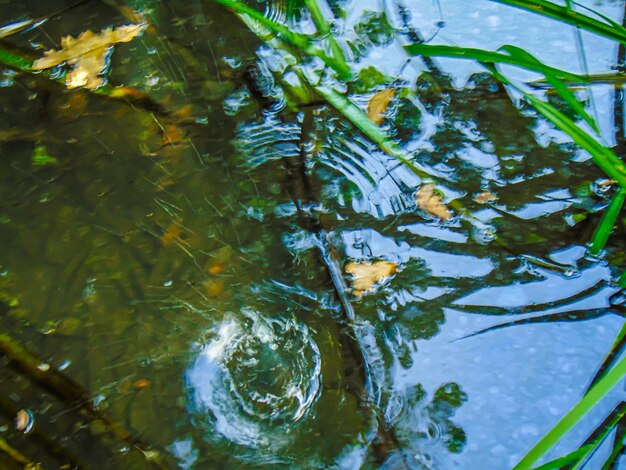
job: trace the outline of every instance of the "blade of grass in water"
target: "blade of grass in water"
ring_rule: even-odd
[[[582,467],[592,455],[596,452],[599,447],[622,420],[626,414],[625,402],[621,402],[609,415],[591,434],[589,438],[577,449],[565,455],[534,468],[534,470],[559,470],[565,468],[572,470]]]
[[[614,196],[612,201],[605,213],[593,236],[592,244],[589,250],[590,254],[596,255],[603,250],[614,227],[625,200],[626,198],[626,190],[622,186]]]
[[[626,188],[626,166],[615,154],[612,150],[602,145],[598,142],[568,117],[549,104],[542,101],[530,94],[524,93],[526,98],[532,106],[549,120],[557,127],[567,133],[574,141],[579,146],[589,152],[597,165],[611,178],[617,181],[621,187]]]
[[[570,10],[566,7],[544,0],[493,0],[493,1],[522,9],[563,22],[579,27],[588,31],[626,44],[626,28],[614,22],[608,24],[581,13]],[[601,18],[604,16],[595,12]]]
[[[335,60],[336,60],[349,70],[344,53],[342,49],[331,33],[331,26],[323,14],[317,0],[305,0],[305,3],[312,16],[314,22],[318,31],[322,38],[328,40],[331,52]]]
[[[493,63],[502,63],[516,66],[540,73],[547,76],[549,75],[557,77],[560,79],[586,83],[585,78],[579,75],[545,65],[537,60],[528,60],[516,55],[505,54],[497,52],[488,51],[480,49],[440,45],[430,45],[418,43],[403,46],[410,55],[418,55],[432,57],[445,57],[467,59],[472,59],[480,62]]]
[[[618,427],[617,435],[614,442],[613,447],[611,454],[607,459],[603,465],[601,470],[605,470],[616,469],[615,465],[620,456],[624,454],[624,446],[626,442],[626,431],[622,430]]]
[[[561,98],[582,118],[588,123],[597,134],[601,133],[595,121],[587,112],[583,104],[579,101],[558,76],[546,72],[546,78],[552,85]],[[529,62],[533,62],[539,65],[543,65],[540,61],[523,49],[511,45],[507,45],[500,48],[507,52],[512,56]]]
[[[4,48],[0,45],[0,63],[12,68],[21,70],[25,72],[32,72],[32,66],[33,60],[27,57],[14,52]]]
[[[626,357],[623,358],[599,380],[597,384],[589,390],[587,394],[575,404],[573,408],[546,434],[539,441],[522,459],[513,469],[518,470],[530,469],[535,462],[560,441],[563,436],[584,418],[589,411],[610,391],[626,376]]]
[[[596,164],[611,178],[617,181],[622,188],[626,188],[626,165],[615,154],[610,148],[603,146],[573,121],[550,104],[542,101],[514,84],[503,75],[491,64],[483,64],[498,80],[518,90],[533,107],[547,119],[551,121],[557,128],[567,133],[578,146],[589,152]]]
[[[547,119],[551,121],[555,126],[568,134],[578,146],[589,152],[597,165],[611,178],[617,181],[621,187],[626,188],[626,166],[615,154],[612,150],[602,145],[567,116],[548,103],[544,102],[515,85],[503,75],[491,64],[499,59],[504,59],[504,63],[523,66],[523,67],[537,70],[537,65],[532,62],[497,53],[475,49],[470,49],[448,46],[432,46],[420,44],[413,44],[405,47],[412,54],[417,55],[422,53],[432,56],[440,55],[448,57],[454,57],[478,60],[497,78],[503,83],[511,86],[518,90],[533,107]],[[566,78],[563,74],[568,72],[561,71],[548,67],[547,73],[555,75],[561,78]]]
[[[275,34],[283,40],[310,56],[314,56],[319,58],[327,65],[335,71],[341,79],[348,80],[352,77],[352,73],[347,64],[325,54],[324,51],[314,46],[308,37],[302,34],[292,31],[286,26],[266,18],[263,14],[253,8],[243,4],[236,0],[212,0],[239,14],[244,14],[258,22],[265,28]]]
[[[590,448],[593,449],[593,444],[588,444],[564,456],[558,458],[534,468],[533,470],[559,470],[567,467],[567,466],[577,462],[587,454]]]
[[[606,84],[612,84],[621,85],[626,83],[626,74],[618,72],[606,72],[602,73],[594,73],[582,75],[585,81],[583,82],[566,80],[565,83],[568,87],[573,87],[585,85]],[[549,88],[551,85],[549,81],[544,79],[540,79],[531,82],[527,82],[527,85],[537,88]]]
[[[597,382],[614,363],[621,355],[626,345],[626,322],[617,335],[609,351],[604,358],[596,374],[590,383],[589,388],[596,384]]]

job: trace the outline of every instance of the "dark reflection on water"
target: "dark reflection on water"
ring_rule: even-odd
[[[604,262],[586,257],[584,246],[609,195],[592,184],[602,176],[590,161],[572,160],[576,148],[551,134],[532,112],[516,108],[502,87],[484,74],[473,74],[462,88],[446,75],[426,72],[414,79],[421,66],[413,64],[396,80],[367,69],[378,53],[399,54],[394,14],[384,20],[347,2],[330,2],[331,9],[357,12],[336,26],[353,42],[349,51],[362,79],[350,85],[353,99],[364,107],[373,92],[392,85],[397,89],[383,125],[396,140],[443,180],[445,201],[459,200],[472,212],[441,223],[415,207],[414,193],[421,180],[378,149],[328,106],[286,109],[286,94],[271,75],[288,64],[262,45],[227,11],[205,2],[135,2],[158,30],[116,50],[112,58],[109,81],[136,87],[180,114],[172,119],[80,90],[69,91],[41,76],[16,75],[3,68],[0,95],[0,311],[2,328],[84,387],[97,404],[131,432],[172,457],[183,468],[233,467],[448,468],[484,464],[494,468],[510,466],[580,395],[620,323],[609,303],[611,271]],[[94,458],[99,433],[83,422],[76,443],[67,442],[73,423],[49,394],[1,362],[0,394],[49,425],[50,435],[96,468],[129,464],[128,449],[116,442]],[[340,264],[385,260],[397,264],[397,273],[371,293],[349,297],[356,318],[347,325],[326,267],[318,255],[319,229],[328,236]],[[129,22],[110,2],[89,2],[14,40],[21,48],[51,47],[62,35]],[[63,2],[0,2],[1,23],[59,8]],[[1,434],[50,466],[60,462],[45,445],[18,442],[4,411]],[[293,1],[268,7],[267,14],[312,29]],[[51,166],[32,163],[37,147],[58,161]],[[486,190],[496,198],[485,204],[473,199]],[[489,333],[455,340],[496,325]],[[618,261],[619,238],[609,254]]]

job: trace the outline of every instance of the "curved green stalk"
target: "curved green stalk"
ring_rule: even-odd
[[[622,186],[614,196],[612,201],[605,213],[593,236],[592,244],[589,250],[590,254],[596,255],[603,250],[614,227],[625,200],[626,198],[626,190]]]
[[[305,0],[305,3],[311,14],[319,34],[321,35],[323,39],[327,39],[334,59],[349,69],[343,50],[335,39],[331,33],[331,26],[322,12],[317,1],[318,0]]]
[[[220,4],[238,14],[244,14],[261,24],[265,28],[275,34],[281,39],[296,47],[308,55],[317,57],[336,72],[341,79],[348,80],[352,78],[352,73],[347,64],[325,54],[324,51],[314,46],[308,37],[300,33],[293,32],[286,26],[266,18],[262,13],[236,0],[212,0]]]
[[[416,55],[432,57],[443,57],[467,59],[472,59],[480,62],[493,63],[501,63],[515,66],[540,73],[547,76],[551,75],[563,80],[586,83],[585,77],[580,75],[569,72],[546,65],[536,59],[530,60],[518,54],[506,54],[479,49],[453,46],[439,45],[431,45],[420,43],[415,43],[404,46],[405,50],[411,55]],[[513,49],[513,46],[503,46],[502,50]]]
[[[626,28],[614,22],[608,24],[581,13],[571,10],[566,7],[544,0],[493,0],[493,1],[522,9],[566,23],[576,26],[591,32],[626,44]],[[595,12],[599,17],[603,18],[603,15]]]
[[[550,431],[543,436],[540,440],[522,459],[513,469],[518,470],[530,469],[534,463],[553,447],[564,435],[583,419],[583,418],[594,406],[626,376],[626,357],[624,357],[611,369],[607,372],[605,376],[593,387],[589,391]]]

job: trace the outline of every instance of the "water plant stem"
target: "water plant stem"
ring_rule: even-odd
[[[604,248],[613,230],[626,198],[626,189],[622,186],[614,196],[600,223],[597,227],[593,237],[591,246],[589,249],[590,255],[598,255]]]
[[[514,468],[514,470],[524,470],[528,469],[547,452],[570,430],[610,391],[614,388],[617,384],[626,374],[626,357],[623,358],[598,381],[578,403],[547,433],[535,445],[522,459]]]

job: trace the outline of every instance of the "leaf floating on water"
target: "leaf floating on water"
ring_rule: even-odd
[[[16,413],[15,424],[15,428],[16,430],[25,434],[29,432],[33,427],[34,422],[34,418],[33,413],[29,410],[21,409]]]
[[[144,389],[150,387],[151,383],[149,380],[145,379],[140,379],[136,381],[135,381],[133,385],[135,389],[140,390],[140,389]]]
[[[175,224],[171,224],[166,230],[164,234],[161,237],[161,242],[164,247],[170,247],[176,243],[176,242],[181,240],[181,229],[179,225]]]
[[[346,273],[351,274],[353,287],[351,292],[357,297],[361,297],[364,293],[373,291],[376,284],[380,283],[386,278],[396,273],[397,269],[397,264],[392,262],[384,261],[378,261],[374,262],[351,262],[346,265],[345,269]]]
[[[441,195],[437,192],[432,184],[426,184],[421,186],[415,194],[415,197],[417,206],[429,214],[440,218],[445,221],[449,220],[452,216],[452,214],[449,210],[443,203]]]
[[[100,75],[104,73],[109,55],[114,45],[123,42],[129,42],[145,29],[145,24],[133,24],[111,29],[106,29],[97,34],[89,30],[82,33],[75,38],[68,36],[61,39],[61,49],[47,51],[44,56],[34,62],[32,67],[35,71],[50,68],[65,63],[72,65],[73,69],[66,75],[66,87],[71,88],[83,87],[93,89],[103,85],[104,81]]]
[[[495,200],[498,198],[494,194],[488,191],[486,191],[476,195],[474,198],[474,201],[480,204],[484,204]]]
[[[368,108],[367,113],[369,118],[375,123],[379,125],[383,122],[384,114],[395,94],[393,87],[388,89],[385,89],[378,92],[373,95],[368,104]]]

